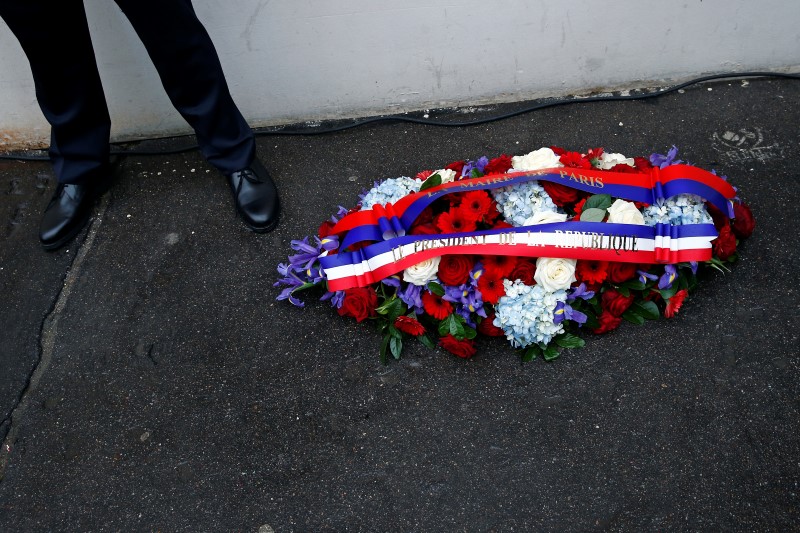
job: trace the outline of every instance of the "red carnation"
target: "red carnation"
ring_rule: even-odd
[[[438,320],[443,320],[453,312],[453,307],[451,303],[442,299],[441,297],[427,291],[424,291],[421,298],[425,312],[429,315]]]
[[[462,358],[471,358],[476,352],[474,341],[467,339],[459,340],[449,334],[445,337],[440,338],[439,345],[446,350],[455,355]]]
[[[732,229],[734,234],[741,239],[745,239],[751,236],[753,232],[755,224],[754,218],[751,210],[747,204],[741,203],[734,203],[733,207],[734,211],[734,219],[732,222]]]
[[[464,167],[467,162],[463,161],[457,161],[450,164],[444,168],[448,170],[452,170],[456,172],[456,179],[460,178]]]
[[[478,289],[482,295],[483,301],[492,304],[497,304],[500,298],[505,295],[505,289],[503,285],[503,279],[500,277],[496,277],[485,271],[484,274],[478,278]]]
[[[518,259],[516,266],[514,268],[508,277],[511,281],[518,280],[522,281],[525,285],[532,286],[535,284],[534,276],[536,271],[536,266],[534,262],[526,259]]]
[[[459,208],[441,213],[436,220],[436,225],[442,233],[455,233],[470,232],[476,230],[476,221],[470,218],[464,210]]]
[[[485,272],[494,277],[501,278],[507,277],[512,272],[516,265],[518,260],[516,256],[504,255],[491,255],[482,257]]]
[[[556,155],[560,156],[566,153],[566,151],[564,148],[556,146],[550,146],[550,148]]]
[[[376,309],[378,302],[378,298],[375,290],[371,287],[362,287],[356,288],[346,289],[341,307],[337,311],[340,316],[349,316],[355,318],[359,323],[369,317],[376,316]]]
[[[603,311],[598,318],[600,324],[598,328],[592,330],[593,333],[597,334],[601,334],[606,333],[615,329],[620,325],[622,319],[620,317],[616,317],[607,311]]]
[[[394,323],[394,327],[403,332],[415,336],[419,336],[425,333],[425,329],[423,325],[413,317],[403,316],[399,316]]]
[[[446,255],[442,257],[438,267],[438,277],[444,284],[452,286],[458,286],[467,282],[471,271],[474,265],[474,261],[469,256],[457,254],[455,255]]]
[[[736,251],[736,238],[728,224],[721,229],[718,237],[712,242],[714,253],[720,260],[724,261],[730,258]]]
[[[560,162],[566,167],[572,168],[591,169],[591,162],[584,156],[578,152],[566,152],[560,156]]]
[[[580,216],[585,203],[588,197],[582,199],[573,206],[573,210],[574,209],[576,214],[576,218],[579,219]]]
[[[489,194],[485,191],[472,191],[465,194],[462,199],[460,207],[467,215],[476,221],[480,221],[482,219],[488,214],[493,206],[493,201]]]
[[[484,175],[503,174],[507,172],[512,166],[512,159],[510,155],[504,154],[500,156],[490,160],[488,164],[484,168]]]
[[[589,149],[586,156],[590,161],[596,159],[600,159],[603,153],[604,153],[604,149],[601,147],[596,147],[598,148],[593,148]]]
[[[589,260],[578,260],[576,268],[576,276],[579,281],[582,281],[588,284],[599,284],[607,279],[609,262],[605,261]]]
[[[667,300],[666,307],[663,315],[667,318],[671,318],[678,313],[685,299],[688,295],[688,290],[682,289],[675,294]]]
[[[320,225],[318,232],[319,238],[323,239],[331,235],[332,231],[331,231],[335,225],[335,223],[329,220],[327,220]]]
[[[637,270],[637,264],[633,263],[610,262],[608,266],[608,275],[607,280],[615,284],[619,284],[629,280],[636,276]]]
[[[488,336],[495,337],[499,337],[506,336],[502,329],[494,325],[493,322],[496,316],[494,312],[492,312],[478,324],[477,331],[481,334]]]
[[[615,317],[620,317],[631,306],[635,298],[632,294],[626,297],[614,289],[608,289],[601,295],[601,308]]]
[[[566,204],[571,204],[577,202],[580,197],[579,191],[575,189],[559,184],[546,181],[541,181],[540,183],[556,205],[562,207]]]

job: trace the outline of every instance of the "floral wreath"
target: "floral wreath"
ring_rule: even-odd
[[[750,208],[740,200],[727,178],[678,161],[676,146],[666,154],[630,158],[595,147],[582,154],[555,147],[538,149],[529,154],[453,162],[442,169],[376,182],[352,209],[342,207],[321,225],[317,235],[290,243],[295,253],[278,266],[280,299],[302,307],[299,292],[319,286],[339,315],[377,322],[382,334],[381,361],[400,357],[405,343],[414,338],[433,349],[437,344],[452,354],[469,359],[476,353],[476,336],[505,337],[526,362],[540,356],[552,361],[562,349],[584,347],[581,331],[603,334],[616,329],[623,320],[638,324],[661,317],[673,318],[697,283],[696,273],[701,265],[723,271],[737,259],[738,240],[751,236],[755,224]]]

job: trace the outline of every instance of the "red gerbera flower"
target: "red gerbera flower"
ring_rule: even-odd
[[[415,336],[419,336],[425,333],[425,329],[423,325],[413,317],[403,316],[399,316],[394,323],[394,327],[403,332]]]
[[[663,315],[667,318],[671,318],[678,313],[685,299],[688,295],[688,291],[686,289],[682,289],[670,298],[667,301],[666,307]]]
[[[577,152],[567,152],[560,156],[560,162],[566,167],[574,168],[591,169],[591,162],[586,157],[581,154]]]
[[[501,255],[497,256],[493,255],[488,256],[483,256],[482,259],[485,271],[492,276],[500,278],[504,278],[509,276],[516,266],[517,262],[517,256]]]
[[[436,220],[436,225],[442,233],[455,233],[470,232],[476,230],[476,221],[470,218],[464,210],[459,208],[441,213]]]
[[[478,221],[484,218],[484,216],[488,214],[492,205],[492,200],[489,194],[485,191],[472,191],[465,194],[462,199],[460,207],[466,215]]]
[[[448,317],[453,311],[453,307],[451,303],[432,293],[424,291],[421,298],[425,312],[429,315],[438,320],[442,320]]]
[[[415,176],[416,178],[424,181],[425,180],[433,174],[433,171],[429,170],[425,170],[425,171],[420,172]]]
[[[478,280],[478,289],[483,297],[483,301],[492,304],[497,304],[500,298],[505,295],[505,289],[503,285],[503,279],[500,277],[496,277],[487,272],[485,272]]]
[[[607,277],[609,264],[607,261],[585,260],[579,260],[577,263],[576,272],[576,276],[579,280],[587,283],[588,284],[598,284],[603,282]]]

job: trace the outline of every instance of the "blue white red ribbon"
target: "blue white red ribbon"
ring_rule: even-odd
[[[591,222],[565,222],[455,234],[401,236],[354,251],[321,257],[320,261],[328,282],[328,290],[335,291],[370,285],[428,259],[448,254],[510,255],[524,257],[550,257],[599,260],[648,264],[708,260],[712,258],[712,242],[718,235],[713,223],[678,226],[658,224],[654,227],[638,225]]]

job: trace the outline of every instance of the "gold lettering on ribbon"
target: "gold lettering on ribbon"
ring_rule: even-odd
[[[571,181],[579,183],[583,185],[599,189],[604,188],[603,177],[599,176],[597,177],[587,176],[573,172],[562,170],[558,172],[562,179],[566,181]]]

